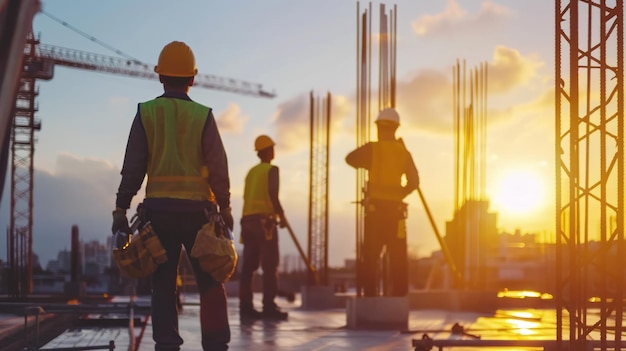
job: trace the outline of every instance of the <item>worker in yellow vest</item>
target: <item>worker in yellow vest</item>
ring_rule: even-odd
[[[250,169],[245,179],[241,225],[241,237],[244,248],[242,258],[240,280],[239,284],[240,316],[242,320],[268,319],[283,320],[288,318],[288,314],[280,310],[274,301],[278,293],[278,277],[279,251],[277,225],[284,228],[287,224],[281,204],[278,197],[279,187],[279,169],[270,163],[274,158],[274,142],[268,135],[261,135],[256,138],[254,147],[261,162]],[[263,271],[263,305],[262,312],[255,309],[253,303],[252,280],[260,265]]]
[[[403,225],[407,215],[407,208],[402,199],[419,187],[419,176],[411,155],[401,139],[396,139],[395,133],[399,125],[399,116],[395,109],[387,108],[380,111],[376,121],[378,141],[367,143],[349,153],[346,157],[346,161],[351,167],[367,169],[367,182],[363,202],[365,217],[362,257],[356,257],[363,265],[362,283],[364,296],[380,296],[379,287],[382,278],[380,256],[384,247],[389,260],[389,290],[384,292],[387,296],[405,296],[408,292],[408,266],[406,229]],[[403,176],[406,180],[404,186]]]
[[[166,251],[167,259],[152,274],[151,315],[155,350],[179,350],[184,341],[179,334],[176,292],[178,267],[182,245],[193,267],[200,296],[200,319],[202,346],[203,350],[227,350],[230,337],[226,295],[224,285],[212,278],[211,274],[201,270],[197,260],[190,255],[198,231],[208,221],[207,214],[219,212],[227,226],[234,228],[230,204],[230,183],[226,153],[211,108],[192,101],[187,94],[197,72],[195,58],[190,48],[184,42],[174,41],[162,48],[155,71],[164,87],[164,93],[155,99],[140,103],[129,134],[113,218],[112,232],[129,232],[126,212],[147,174],[146,192],[142,212],[143,220],[150,221],[153,229]]]

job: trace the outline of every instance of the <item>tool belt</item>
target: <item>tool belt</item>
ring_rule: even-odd
[[[243,217],[241,223],[243,227],[244,224],[249,225],[258,225],[263,231],[265,240],[272,240],[274,233],[276,229],[277,225],[276,215],[258,214],[254,214]],[[240,243],[243,243],[243,237],[240,241]]]
[[[365,204],[365,208],[367,213],[384,213],[393,219],[400,220],[406,219],[408,215],[408,207],[407,203],[395,201],[381,200],[368,199]]]

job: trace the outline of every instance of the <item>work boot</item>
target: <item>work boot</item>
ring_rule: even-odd
[[[271,320],[286,320],[288,317],[288,313],[286,312],[281,311],[277,306],[273,306],[268,308],[264,307],[262,314],[264,319]]]
[[[254,307],[250,306],[240,306],[240,319],[251,320],[256,320],[261,319],[263,318],[263,314],[259,311],[257,311]]]

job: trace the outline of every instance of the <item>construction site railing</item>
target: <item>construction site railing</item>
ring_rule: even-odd
[[[24,351],[35,350],[39,350],[40,316],[47,313],[74,313],[78,312],[83,313],[110,313],[129,312],[129,333],[131,333],[131,343],[135,344],[133,339],[134,333],[134,324],[133,322],[135,310],[149,312],[149,306],[136,306],[132,300],[129,304],[116,304],[108,306],[88,306],[57,304],[49,304],[46,311],[42,306],[29,304],[24,304]],[[103,350],[115,350],[115,345],[114,340],[110,340],[109,344],[48,349],[44,350],[57,351]],[[28,329],[30,316],[34,316],[34,344],[30,343]],[[0,307],[3,306],[8,307],[9,304],[4,304],[0,303]],[[16,306],[16,303],[11,304]]]
[[[92,346],[74,347],[61,348],[49,349],[45,349],[45,351],[73,351],[94,350],[108,350],[112,351],[115,350],[115,344],[113,340],[111,340],[108,345],[96,345]]]

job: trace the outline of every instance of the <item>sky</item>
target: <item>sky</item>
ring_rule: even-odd
[[[280,197],[287,217],[302,247],[307,245],[309,157],[309,94],[332,96],[329,198],[329,265],[342,266],[345,259],[355,258],[355,171],[345,163],[344,156],[356,146],[355,110],[357,2],[362,13],[370,3],[350,0],[187,1],[175,4],[169,1],[99,1],[43,0],[41,9],[95,39],[89,39],[41,12],[35,16],[32,28],[42,43],[112,56],[118,55],[99,42],[149,64],[155,64],[162,47],[173,40],[185,41],[194,51],[199,72],[261,84],[277,96],[271,99],[192,87],[189,94],[193,100],[213,108],[229,160],[233,212],[237,223],[241,213],[243,185],[246,172],[259,161],[252,145],[257,135],[268,134],[277,142],[275,163],[280,169]],[[485,62],[489,66],[486,153],[486,193],[492,212],[498,213],[498,231],[534,233],[547,240],[554,236],[554,3],[543,0],[464,0],[430,1],[399,0],[385,3],[388,10],[397,4],[397,106],[402,123],[397,133],[405,142],[420,173],[420,188],[441,234],[454,214],[454,136],[452,102],[452,68],[459,60],[471,68]],[[163,92],[158,81],[56,66],[53,80],[39,82],[38,114],[42,127],[36,136],[34,167],[33,249],[44,265],[61,250],[70,248],[71,227],[77,224],[82,241],[98,240],[104,243],[110,234],[111,220],[129,130],[139,102],[150,100]],[[405,199],[409,206],[407,224],[410,253],[424,258],[440,248],[420,197],[413,193]],[[0,227],[9,225],[10,192],[8,175],[0,208]],[[280,231],[281,253],[297,255],[296,247],[285,229]],[[376,26],[380,2],[372,2],[373,20]],[[0,259],[6,259],[5,240],[0,240]],[[143,188],[133,200],[133,209],[143,197]],[[234,232],[238,236],[240,228],[236,222]]]

